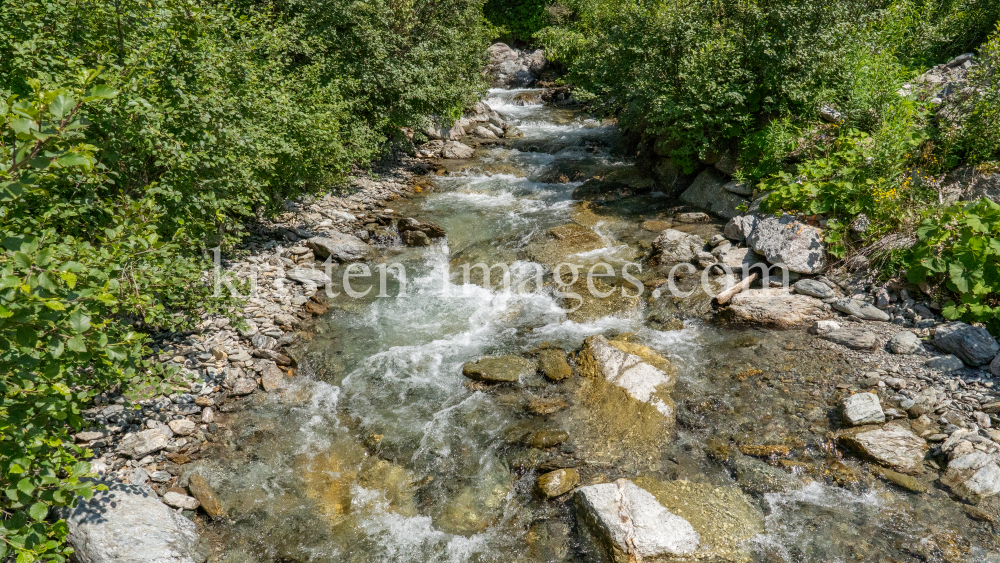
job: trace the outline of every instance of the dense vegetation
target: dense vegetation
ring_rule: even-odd
[[[246,0],[234,4],[209,0],[27,0],[0,4],[0,320],[0,561],[65,560],[69,553],[57,510],[93,490],[85,480],[88,453],[73,445],[72,433],[82,428],[81,412],[96,394],[116,384],[154,380],[163,375],[142,360],[147,334],[157,330],[184,330],[205,311],[225,311],[227,302],[213,299],[203,277],[205,248],[236,243],[246,222],[300,194],[334,189],[352,167],[366,165],[400,134],[400,127],[420,125],[429,115],[456,115],[479,96],[487,35],[480,1]]]
[[[1000,330],[1000,249],[995,206],[988,201],[942,208],[939,193],[947,172],[963,164],[993,170],[1000,153],[1000,4],[992,0],[859,0],[819,1],[709,0],[677,1],[564,0],[560,6],[572,14],[564,23],[547,27],[534,35],[548,50],[548,56],[568,65],[568,80],[597,110],[617,117],[622,127],[642,136],[646,144],[690,172],[719,153],[736,154],[742,167],[736,177],[768,194],[761,204],[764,211],[798,213],[824,221],[831,254],[857,262],[862,257],[889,277],[902,270],[936,297],[952,301],[943,309],[948,317],[985,322],[995,331]],[[976,65],[968,74],[966,88],[941,102],[917,85],[900,95],[900,88],[926,70],[967,52],[976,53]],[[871,225],[861,234],[849,228],[863,214]],[[823,108],[835,119],[820,119]]]

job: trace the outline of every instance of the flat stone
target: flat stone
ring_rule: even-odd
[[[806,274],[815,274],[821,272],[826,266],[826,253],[820,229],[799,222],[793,216],[786,214],[779,217],[764,215],[759,216],[751,232],[746,237],[747,244],[756,252],[765,256],[766,260],[772,264],[784,264],[790,271]]]
[[[838,434],[839,441],[856,452],[882,465],[901,472],[911,474],[919,471],[928,448],[924,440],[909,430],[891,423],[880,428],[876,426],[864,426],[842,431]]]
[[[120,454],[133,459],[140,459],[148,455],[159,451],[167,446],[169,439],[164,433],[156,429],[151,429],[129,434],[123,437],[118,447],[118,451]]]
[[[190,475],[188,488],[191,495],[199,501],[201,507],[207,515],[214,519],[224,515],[223,508],[214,491],[207,481],[199,474],[195,473]]]
[[[1000,345],[986,329],[972,326],[962,322],[952,322],[936,327],[933,342],[936,347],[946,353],[953,354],[970,366],[980,366],[991,362],[1000,352]]]
[[[522,377],[527,376],[535,372],[537,368],[537,363],[518,356],[507,355],[509,356],[487,356],[476,361],[466,363],[463,367],[463,375],[473,380],[491,383],[516,382]]]
[[[538,364],[538,369],[549,379],[555,381],[560,381],[568,378],[572,376],[572,371],[567,361],[566,354],[562,350],[556,349],[544,349],[537,352]]]
[[[596,335],[585,340],[580,362],[581,373],[594,377],[602,377],[609,382],[623,389],[634,399],[651,405],[658,411],[672,421],[675,415],[675,407],[669,397],[668,390],[675,382],[675,376],[645,362],[640,356],[624,352],[611,344],[604,336]]]
[[[182,419],[172,420],[167,423],[173,433],[179,436],[187,436],[197,432],[197,425],[193,422],[183,417]]]
[[[1000,467],[993,458],[984,452],[975,450],[970,453],[951,460],[945,473],[941,478],[941,482],[950,488],[956,494],[968,502],[977,503],[986,498],[1000,494]]]
[[[793,287],[797,293],[810,296],[819,299],[826,299],[833,298],[835,294],[834,290],[824,283],[814,279],[802,279],[795,283]]]
[[[311,268],[294,268],[286,272],[286,278],[300,283],[306,285],[314,285],[322,287],[331,283],[330,277],[322,270]]]
[[[169,506],[182,509],[183,510],[196,510],[200,505],[199,501],[192,497],[176,492],[167,492],[163,497],[163,502]]]
[[[842,298],[831,302],[831,306],[835,309],[847,315],[857,317],[862,319],[887,322],[891,318],[888,314],[871,304],[851,298]]]
[[[858,393],[845,398],[842,403],[842,411],[844,421],[851,426],[858,426],[868,424],[882,423],[886,420],[878,396],[872,393]]]
[[[919,337],[911,331],[901,331],[894,334],[888,342],[888,348],[892,353],[902,355],[910,355],[917,354],[923,351],[923,344]]]
[[[827,332],[822,335],[823,338],[849,348],[856,350],[865,350],[869,351],[874,350],[878,343],[878,337],[873,333],[867,331],[852,329],[841,329]]]
[[[539,476],[537,483],[537,489],[541,494],[547,498],[554,498],[562,495],[570,491],[580,483],[580,476],[576,469],[568,468],[566,469],[559,469]]]
[[[374,253],[371,246],[355,236],[336,232],[333,232],[324,237],[314,237],[305,243],[321,261],[330,258],[340,263],[361,261],[370,258]]]
[[[643,560],[653,560],[657,558],[683,556],[693,554],[700,544],[700,537],[689,522],[665,509],[652,494],[628,480],[621,479],[616,482],[593,485],[577,489],[575,498],[583,521],[591,530],[607,553],[609,559],[616,562]]]
[[[966,366],[963,361],[956,356],[948,354],[950,355],[938,356],[934,357],[928,360],[924,364],[927,368],[945,373],[948,373],[962,369]]]
[[[829,308],[820,300],[805,295],[795,294],[784,288],[771,288],[745,291],[730,299],[728,313],[734,322],[768,326],[783,329],[803,327],[830,316]]]
[[[74,559],[83,563],[203,563],[209,554],[208,544],[199,537],[194,523],[163,504],[152,492],[145,488],[115,483],[103,483],[110,490],[96,491],[90,501],[80,499],[75,507],[69,510],[66,520],[69,531],[67,541],[75,550]]]

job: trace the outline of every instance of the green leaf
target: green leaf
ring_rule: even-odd
[[[72,110],[76,105],[76,101],[70,96],[64,94],[60,94],[49,104],[48,109],[57,120],[60,120],[69,115]]]
[[[29,516],[36,521],[40,522],[44,520],[47,515],[48,511],[47,506],[43,503],[39,502],[32,505],[29,510]]]
[[[23,478],[18,481],[17,485],[17,489],[27,495],[31,495],[35,488],[31,482],[30,478]]]
[[[85,332],[91,328],[91,317],[87,315],[79,309],[77,309],[70,314],[69,319],[69,324],[71,329],[78,334]]]
[[[14,253],[14,262],[17,267],[24,269],[30,268],[31,264],[31,260],[29,256],[23,252],[18,251]]]
[[[84,337],[81,335],[76,335],[66,341],[66,347],[73,352],[84,353],[88,351],[86,346]]]

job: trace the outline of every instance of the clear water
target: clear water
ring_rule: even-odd
[[[554,169],[608,170],[629,165],[610,155],[615,128],[565,110],[511,103],[518,91],[492,91],[488,103],[515,121],[526,137],[508,145],[481,148],[475,160],[433,180],[433,189],[412,202],[393,206],[401,213],[435,221],[445,228],[449,237],[427,249],[384,248],[386,260],[407,265],[405,297],[336,298],[300,349],[301,367],[295,386],[282,397],[261,397],[228,419],[225,444],[202,466],[227,506],[230,519],[212,526],[216,560],[230,562],[371,562],[602,561],[602,554],[584,541],[568,499],[543,501],[532,492],[539,470],[522,461],[536,455],[582,458],[585,484],[643,475],[739,487],[731,469],[711,455],[712,436],[759,444],[790,444],[792,451],[785,472],[802,487],[780,492],[754,493],[752,498],[766,518],[765,533],[751,539],[745,549],[753,561],[986,561],[996,544],[988,525],[970,520],[942,493],[911,495],[871,478],[860,462],[842,459],[829,442],[830,421],[805,420],[804,411],[832,408],[834,378],[855,369],[845,361],[813,352],[805,334],[728,330],[689,318],[680,330],[659,331],[647,319],[655,302],[587,321],[570,320],[548,286],[517,294],[464,283],[454,262],[510,263],[516,283],[532,266],[523,249],[548,229],[577,219],[599,233],[606,246],[578,259],[624,263],[649,235],[638,224],[670,214],[670,202],[644,203],[635,209],[582,211],[570,194],[582,182],[548,183],[542,180]],[[677,430],[659,437],[654,447],[586,442],[606,414],[587,410],[572,379],[558,385],[535,376],[513,387],[485,389],[472,385],[461,373],[463,363],[487,355],[526,352],[546,343],[576,351],[586,336],[628,333],[678,366],[680,381],[673,395],[681,410]],[[572,439],[552,452],[533,451],[509,439],[514,428],[566,428]],[[525,406],[532,398],[563,398],[571,407],[547,417],[531,415]],[[391,278],[386,293],[395,297],[403,284]],[[749,369],[758,369],[767,376],[743,378]]]

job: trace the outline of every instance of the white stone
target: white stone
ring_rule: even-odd
[[[1000,493],[1000,466],[985,452],[975,450],[968,454],[954,459],[949,463],[946,473],[941,477],[941,482],[949,487],[959,496],[971,502],[977,502]]]
[[[697,549],[700,542],[700,536],[687,520],[670,512],[660,504],[652,494],[628,480],[621,479],[614,483],[599,484],[579,488],[575,494],[588,524],[592,527],[595,534],[599,534],[632,559],[637,560],[689,555]]]
[[[818,335],[823,335],[837,330],[841,330],[841,325],[835,321],[831,320],[820,320],[815,322],[809,330],[812,333]]]
[[[164,433],[156,429],[147,430],[128,434],[119,443],[118,450],[121,454],[134,459],[139,459],[161,450],[167,446],[169,439]]]
[[[200,504],[198,500],[193,497],[171,491],[163,495],[163,502],[169,506],[186,510],[196,510]]]
[[[65,519],[69,529],[68,543],[75,549],[74,560],[84,563],[202,563],[208,556],[208,546],[199,537],[194,523],[166,506],[147,489],[128,485],[105,483],[110,490],[96,492],[89,502],[81,499]]]
[[[890,351],[895,354],[907,355],[917,354],[924,350],[920,338],[910,331],[900,331],[892,336],[888,344]]]
[[[881,423],[885,421],[885,416],[882,410],[878,396],[871,393],[858,393],[844,399],[842,404],[844,421],[853,426],[857,426],[865,424]]]
[[[804,295],[791,293],[789,289],[781,288],[768,288],[770,289],[749,290],[738,294],[730,300],[729,309],[735,322],[764,325],[785,329],[805,326],[831,315],[828,307],[818,299]]]
[[[168,425],[173,433],[179,436],[187,436],[197,432],[197,425],[193,422],[185,418],[186,419],[180,419],[169,421]]]

